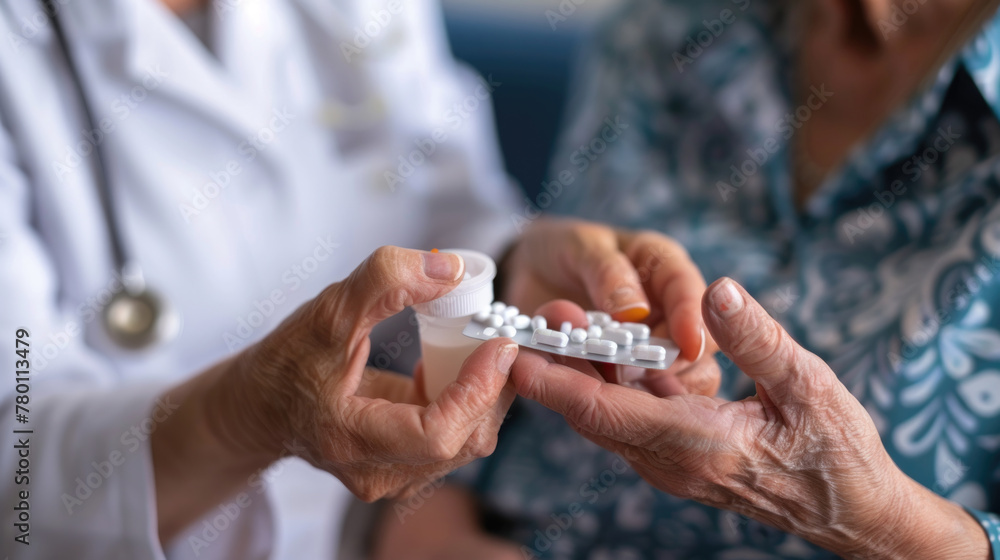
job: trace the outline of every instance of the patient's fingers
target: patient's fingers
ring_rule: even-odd
[[[646,393],[604,382],[596,377],[596,372],[585,374],[557,363],[544,354],[524,351],[511,369],[511,375],[519,394],[535,401],[563,415],[572,423],[591,433],[606,436],[619,441],[629,442],[640,446],[654,436],[670,429],[678,418],[683,418],[683,412],[670,400],[660,399]]]
[[[535,315],[540,315],[545,317],[550,329],[558,330],[562,323],[567,321],[571,323],[574,328],[585,328],[588,323],[585,312],[579,305],[567,300],[554,300],[543,305],[536,310]]]

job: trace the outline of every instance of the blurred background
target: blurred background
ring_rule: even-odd
[[[503,85],[494,92],[495,113],[501,146],[508,170],[533,200],[544,179],[570,91],[570,80],[581,50],[598,22],[619,4],[619,0],[443,0],[447,29],[455,56],[486,76],[490,75]],[[565,21],[550,20],[549,13],[567,14]]]

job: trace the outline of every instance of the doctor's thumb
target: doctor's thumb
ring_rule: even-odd
[[[353,324],[364,329],[369,329],[392,316],[415,304],[432,301],[441,297],[457,287],[464,275],[465,266],[461,257],[453,254],[418,251],[389,246],[378,249],[370,256],[346,279],[337,285],[334,291],[341,316],[345,313],[352,314]]]
[[[799,401],[823,388],[833,386],[837,376],[820,359],[797,344],[787,332],[735,281],[724,277],[709,287],[703,299],[703,315],[710,332],[722,351],[766,392],[768,398],[775,403]]]

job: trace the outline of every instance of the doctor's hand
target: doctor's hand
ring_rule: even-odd
[[[379,249],[345,280],[332,286],[300,308],[262,341],[178,390],[174,396],[184,404],[173,418],[188,416],[187,427],[206,434],[206,440],[214,445],[217,467],[228,467],[229,475],[266,466],[283,455],[296,455],[339,478],[348,489],[363,500],[405,496],[462,465],[493,452],[500,424],[516,394],[507,376],[518,348],[506,338],[484,342],[465,363],[459,377],[432,403],[423,402],[410,378],[366,368],[371,328],[410,305],[434,300],[456,287],[465,273],[459,256],[387,247]],[[161,477],[182,476],[174,471],[191,468],[173,455],[162,425],[159,430],[162,462],[156,465],[158,489]],[[158,494],[158,500],[192,500],[191,495]],[[175,517],[174,531],[197,518]],[[154,463],[158,446],[154,440]]]
[[[553,300],[565,299],[585,308],[606,312],[619,322],[644,322],[650,325],[653,335],[673,340],[681,350],[681,356],[668,371],[644,370],[632,367],[620,369],[613,380],[637,379],[648,390],[659,396],[690,393],[714,395],[718,388],[720,374],[713,360],[701,362],[700,358],[715,353],[717,346],[704,327],[700,302],[706,288],[702,274],[681,245],[658,232],[617,230],[600,224],[561,218],[542,218],[526,229],[504,264],[503,274],[506,281],[504,301],[547,316],[553,325],[567,319],[576,326],[586,323],[582,311],[558,311],[558,322],[552,323],[552,309],[542,305]]]
[[[571,363],[578,371],[558,364],[554,358],[525,351],[511,373],[519,393],[565,415],[570,425],[590,440],[623,456],[644,479],[667,493],[735,512],[799,536],[847,558],[986,558],[989,550],[984,531],[962,508],[937,496],[902,473],[891,460],[868,413],[824,362],[799,346],[737,283],[725,278],[709,288],[702,305],[707,326],[728,357],[756,382],[757,396],[737,402],[691,395],[662,398],[603,382],[585,361]]]

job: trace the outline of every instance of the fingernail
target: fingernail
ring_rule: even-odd
[[[454,281],[460,279],[464,272],[464,262],[460,256],[446,253],[441,253],[423,252],[424,266],[424,273],[429,279]]]
[[[505,373],[508,373],[518,354],[518,344],[506,344],[499,351],[497,365],[500,370]]]
[[[700,330],[701,334],[701,346],[697,358],[693,361],[698,361],[703,357],[706,347],[706,342],[707,340],[706,331],[703,325]]]
[[[647,318],[650,314],[650,309],[648,305],[644,304],[634,304],[611,313],[613,319],[620,322],[639,322]]]
[[[714,314],[719,317],[725,319],[733,316],[743,309],[744,305],[743,297],[737,289],[734,281],[730,279],[726,279],[714,289],[709,297],[711,308]]]

